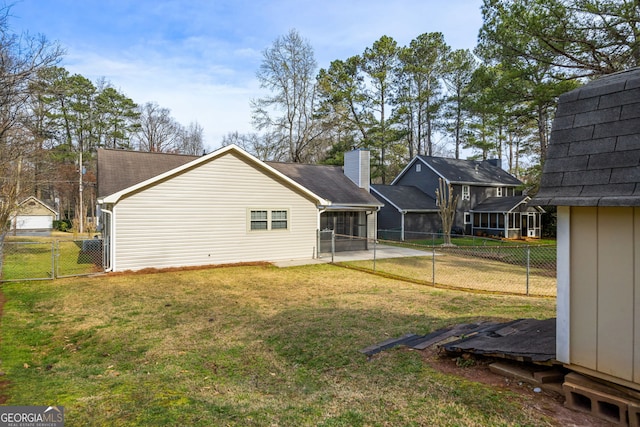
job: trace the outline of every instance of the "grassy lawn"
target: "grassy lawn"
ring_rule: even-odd
[[[521,396],[436,371],[425,362],[422,352],[399,349],[384,352],[369,360],[358,351],[366,346],[410,332],[424,334],[445,326],[482,319],[546,318],[555,316],[554,299],[469,294],[396,281],[327,264],[284,269],[267,266],[237,267],[164,273],[75,278],[38,282],[4,283],[1,288],[7,301],[0,324],[0,367],[11,386],[4,391],[10,405],[63,405],[68,426],[85,425],[101,426],[160,425],[217,426],[231,425],[288,426],[308,425],[333,426],[408,425],[449,426],[549,426],[554,423],[524,406]]]
[[[2,280],[29,279],[40,279],[51,278],[54,268],[57,276],[61,276],[93,273],[101,270],[101,251],[94,246],[89,247],[90,251],[82,250],[82,239],[92,240],[85,235],[58,232],[50,237],[7,236],[4,245],[4,257],[2,269]],[[56,248],[57,260],[57,265],[54,266],[54,257],[51,252]]]

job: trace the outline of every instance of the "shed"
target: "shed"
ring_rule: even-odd
[[[50,231],[53,229],[53,222],[58,216],[58,212],[42,201],[34,196],[30,196],[17,205],[16,215],[11,218],[11,229],[16,232],[22,232],[33,231],[37,232]]]
[[[537,204],[558,206],[557,315],[557,359],[576,371],[640,391],[640,67],[600,78],[561,96],[553,124],[547,158],[544,165],[540,191],[532,201]]]

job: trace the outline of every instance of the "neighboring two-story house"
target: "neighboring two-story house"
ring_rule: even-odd
[[[501,168],[499,159],[481,161],[456,159],[427,156],[416,156],[394,180],[390,185],[371,185],[371,193],[385,204],[378,215],[378,229],[382,231],[381,236],[385,235],[384,230],[391,230],[399,234],[401,240],[418,237],[417,233],[437,233],[442,231],[436,198],[436,190],[439,186],[439,178],[444,179],[445,183],[452,185],[453,192],[459,196],[453,229],[454,233],[512,238],[533,237],[540,237],[541,228],[540,219],[543,208],[528,205],[530,198],[521,192],[523,183]]]

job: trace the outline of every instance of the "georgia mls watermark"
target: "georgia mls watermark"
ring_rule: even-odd
[[[64,427],[64,408],[61,406],[0,406],[0,427]]]

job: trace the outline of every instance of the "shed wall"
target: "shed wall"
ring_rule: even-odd
[[[624,207],[571,207],[570,222],[570,363],[610,376],[637,383],[640,378],[640,311],[636,309],[640,292],[640,258],[636,253],[636,248],[640,249],[640,208]]]
[[[289,259],[312,258],[316,252],[316,231],[318,224],[318,210],[312,201],[273,176],[232,154],[227,154],[122,199],[114,208],[115,253],[112,265],[116,271],[141,269],[151,267],[157,268]],[[249,219],[251,209],[288,210],[288,222],[287,230],[250,230]]]

